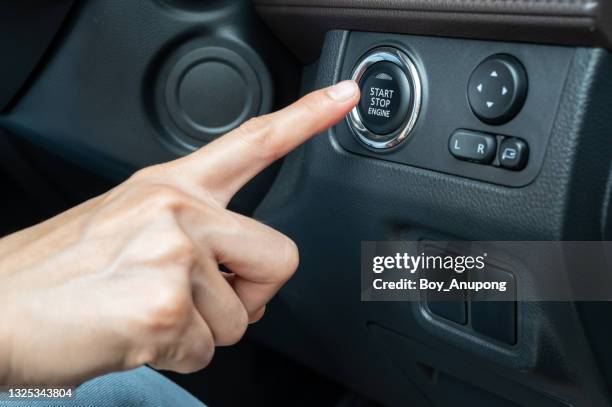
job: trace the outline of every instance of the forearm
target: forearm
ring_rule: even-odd
[[[43,283],[50,273],[44,272],[50,267],[41,267],[43,263],[52,264],[48,260],[72,245],[79,237],[80,233],[74,233],[78,226],[80,217],[95,205],[95,200],[91,200],[42,223],[12,234],[0,239],[0,318],[1,322],[0,327],[0,384],[24,384],[16,377],[20,375],[16,360],[17,351],[14,346],[20,343],[18,332],[31,322],[19,305],[34,289],[36,285]],[[39,334],[34,324],[28,335],[35,337]],[[67,264],[59,267],[66,271],[71,267]]]
[[[103,197],[101,196],[88,201],[41,223],[4,237],[0,239],[0,283],[3,276],[26,269],[62,250],[74,242],[79,235],[75,230],[84,216],[96,206]]]

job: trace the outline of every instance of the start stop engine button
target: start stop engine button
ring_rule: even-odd
[[[421,104],[421,84],[417,68],[409,57],[403,51],[390,47],[380,47],[363,56],[354,69],[350,78],[358,82],[361,90],[361,99],[359,103],[351,112],[348,117],[349,126],[358,139],[368,147],[374,149],[386,149],[396,146],[410,135],[417,120]]]
[[[360,83],[362,97],[359,104],[360,113],[365,127],[377,134],[383,135],[388,134],[398,129],[404,120],[409,110],[411,96],[410,83],[406,75],[399,66],[391,62],[378,62],[370,67],[365,73]]]

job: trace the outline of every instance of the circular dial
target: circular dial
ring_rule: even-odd
[[[468,87],[468,98],[471,109],[478,118],[484,122],[491,124],[502,124],[513,118],[523,106],[527,92],[527,76],[523,67],[517,59],[508,55],[493,55],[479,64],[470,76]]]
[[[364,126],[374,133],[383,135],[391,133],[399,128],[404,120],[410,106],[412,92],[410,82],[400,67],[393,63],[385,61],[372,65],[365,73],[360,82],[361,98],[359,105],[359,110]]]
[[[387,149],[397,145],[409,136],[416,122],[420,108],[421,100],[421,82],[416,67],[410,58],[403,52],[391,47],[376,48],[361,59],[353,70],[352,79],[358,82],[361,90],[361,98],[359,103],[349,115],[348,119],[350,128],[359,140],[368,147],[374,149]]]

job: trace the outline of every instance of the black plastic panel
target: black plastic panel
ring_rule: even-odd
[[[338,140],[344,148],[355,153],[490,182],[510,186],[523,186],[533,181],[540,170],[556,114],[570,61],[574,52],[572,48],[465,40],[365,33],[351,33],[343,61],[341,78],[349,78],[353,68],[361,56],[369,50],[378,46],[393,46],[402,50],[412,57],[420,71],[423,88],[423,106],[412,135],[404,142],[390,151],[382,153],[368,150],[353,136],[346,121],[337,127]],[[483,123],[472,113],[467,98],[467,84],[472,71],[481,61],[494,54],[510,54],[519,59],[525,67],[529,80],[529,89],[525,104],[517,116],[506,124],[497,126]],[[451,134],[458,129],[468,129],[499,135],[518,137],[525,140],[529,146],[530,156],[526,168],[517,173],[500,168],[459,161],[448,152],[448,144]]]
[[[26,137],[30,140],[115,180],[120,180],[142,167],[176,158],[189,152],[255,114],[262,114],[285,105],[295,98],[299,85],[299,72],[297,62],[256,17],[248,0],[203,2],[193,0],[165,1],[90,0],[76,5],[64,31],[27,89],[11,107],[0,115],[0,126],[9,128],[14,135]],[[209,46],[221,47],[239,53],[257,74],[260,81],[260,102],[257,109],[250,109],[228,125],[215,128],[208,138],[189,134],[171,119],[165,99],[167,79],[175,63],[187,54]],[[242,212],[251,212],[264,195],[275,176],[277,167],[271,167],[245,187],[232,203],[232,209]]]
[[[362,240],[461,240],[596,240],[602,237],[612,153],[610,140],[612,92],[612,56],[601,49],[570,49],[569,69],[540,172],[533,182],[521,188],[511,188],[349,152],[339,143],[338,126],[311,140],[285,160],[276,182],[254,215],[294,239],[300,249],[300,268],[270,305],[264,319],[249,329],[261,341],[389,406],[456,406],[457,400],[443,396],[458,391],[471,395],[465,405],[480,399],[500,404],[498,399],[522,406],[558,405],[589,406],[609,406],[608,384],[604,382],[583,329],[583,325],[574,303],[522,303],[517,306],[517,345],[504,345],[480,334],[468,334],[462,325],[442,322],[424,310],[421,303],[360,301],[360,246]],[[330,33],[317,65],[306,71],[305,90],[326,86],[340,79],[350,34],[343,32]],[[372,332],[375,325],[390,333]],[[514,44],[489,44],[503,48]],[[436,386],[440,377],[444,385]]]
[[[74,0],[21,0],[19,1],[4,1],[0,3],[0,52],[2,56],[2,62],[0,66],[0,112],[6,107],[25,82],[47,50],[65,18]]]

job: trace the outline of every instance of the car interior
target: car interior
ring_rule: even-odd
[[[612,304],[606,301],[538,301],[472,302],[463,297],[433,305],[418,301],[362,301],[360,270],[362,241],[606,241],[612,232],[612,2],[600,0],[23,0],[0,3],[0,183],[2,190],[2,236],[37,223],[109,189],[141,168],[184,156],[254,117],[280,109],[308,92],[348,79],[357,81],[363,94],[358,105],[342,122],[304,144],[257,176],[234,197],[228,208],[268,224],[296,241],[300,251],[300,268],[268,306],[265,317],[235,346],[218,349],[210,367],[190,375],[163,373],[209,406],[274,405],[305,406],[611,406],[612,398]]]

